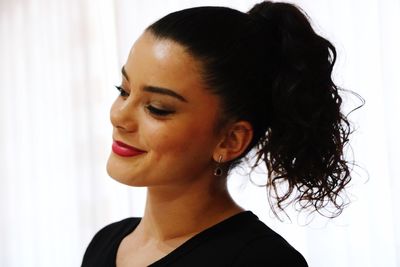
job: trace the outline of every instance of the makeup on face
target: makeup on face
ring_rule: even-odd
[[[215,133],[215,121],[218,117],[219,107],[219,97],[204,88],[202,76],[197,67],[198,61],[185,52],[184,47],[166,40],[159,40],[150,34],[146,33],[137,40],[122,70],[122,83],[115,88],[120,92],[110,109],[110,119],[113,126],[113,138],[112,151],[106,166],[108,174],[119,182],[133,186],[175,185],[179,183],[192,181],[194,172],[204,174],[206,169],[210,168],[210,175],[214,166],[212,156],[213,150],[219,138]],[[166,50],[161,58],[153,53],[155,46],[165,45]]]
[[[132,157],[140,155],[146,152],[144,151],[128,145],[122,142],[114,140],[112,146],[112,151],[116,154],[123,157]]]

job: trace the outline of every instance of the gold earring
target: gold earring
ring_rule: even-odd
[[[214,171],[213,175],[214,173],[214,175],[220,177],[218,176],[222,176],[223,172],[223,170],[220,165],[222,161],[223,157],[224,156],[220,155],[218,160],[218,164]]]

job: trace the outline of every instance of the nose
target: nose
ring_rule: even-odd
[[[137,130],[137,120],[135,114],[134,105],[130,101],[126,100],[117,99],[113,104],[110,110],[110,119],[113,126],[118,129],[121,130],[128,132],[133,132]]]

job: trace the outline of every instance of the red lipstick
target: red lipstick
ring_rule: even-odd
[[[136,148],[123,143],[119,141],[115,141],[114,139],[112,146],[112,151],[116,154],[123,157],[132,157],[145,153],[145,151],[140,150]]]

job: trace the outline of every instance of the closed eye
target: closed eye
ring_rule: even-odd
[[[118,91],[120,92],[120,96],[122,97],[126,97],[130,95],[129,94],[122,86],[115,86]]]
[[[145,107],[152,115],[161,117],[163,116],[167,116],[174,113],[176,112],[172,110],[161,109],[156,107],[149,104],[148,103]],[[116,89],[120,92],[120,96],[123,97],[128,97],[130,94],[121,86],[115,86]]]
[[[157,108],[151,105],[146,105],[146,109],[152,114],[156,116],[165,116],[175,113],[175,111],[162,109]]]

